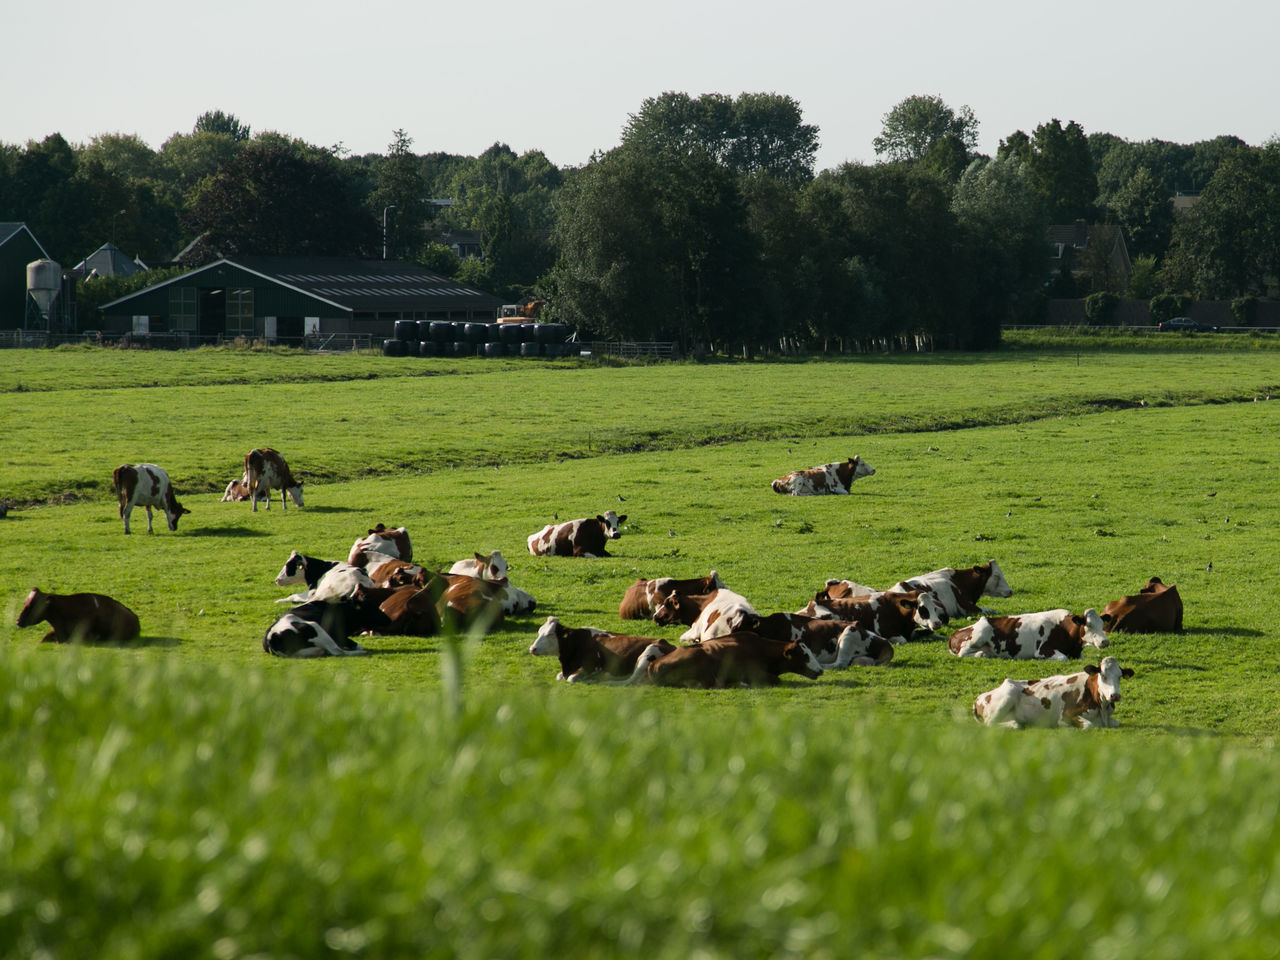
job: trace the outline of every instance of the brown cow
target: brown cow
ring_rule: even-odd
[[[349,553],[348,564],[364,567],[369,563],[378,562],[387,558],[394,558],[407,561],[412,559],[412,546],[406,527],[389,528],[381,522],[367,531],[367,535],[355,541]]]
[[[135,506],[145,507],[148,523],[148,532],[152,534],[152,506],[164,509],[169,531],[176,531],[178,522],[181,516],[190,512],[177,501],[167,473],[155,464],[143,463],[135,465],[122,465],[113,470],[113,485],[119,504],[119,515],[123,520],[125,533],[130,534],[130,513]]]
[[[919,590],[904,592],[885,592],[872,596],[849,597],[834,599],[816,599],[798,613],[803,615],[851,622],[884,638],[899,642],[910,639],[915,629],[922,595]]]
[[[1108,630],[1142,633],[1177,632],[1183,631],[1183,605],[1175,585],[1165,585],[1158,577],[1151,577],[1146,586],[1136,595],[1127,595],[1106,605],[1101,615],[1102,619]]]
[[[716,570],[712,570],[706,577],[686,579],[676,579],[668,577],[653,579],[637,579],[627,590],[619,606],[620,619],[649,619],[663,599],[673,593],[679,593],[684,595],[705,594],[725,587]]]
[[[136,639],[140,633],[139,619],[131,610],[111,597],[94,593],[81,593],[66,595],[49,594],[33,588],[17,618],[17,627],[26,627],[46,620],[52,628],[43,638],[41,642],[98,642],[121,643]]]
[[[556,617],[552,616],[545,621],[529,651],[530,655],[556,655],[562,668],[558,677],[574,683],[596,678],[598,674],[619,678],[629,677],[634,671],[639,656],[648,648],[655,645],[666,654],[676,647],[665,640],[644,637],[616,634],[590,627],[566,628]]]
[[[271,505],[270,491],[277,488],[281,491],[282,508],[287,509],[288,498],[292,498],[298,507],[304,506],[302,482],[295,479],[283,457],[272,447],[250,450],[244,457],[244,475],[253,509],[256,513],[260,493],[264,492],[268,511]]]
[[[676,648],[665,655],[658,645],[649,646],[640,657],[632,677],[633,683],[645,680],[660,685],[711,689],[735,686],[770,686],[779,683],[780,674],[791,672],[812,679],[822,676],[823,669],[812,652],[800,642],[783,643],[746,631],[739,631],[694,645]]]
[[[852,665],[869,666],[883,665],[893,660],[894,648],[890,641],[851,622],[810,617],[799,614],[774,613],[767,616],[746,618],[741,629],[752,631],[775,640],[786,642],[799,641],[813,652],[823,667],[842,669]]]

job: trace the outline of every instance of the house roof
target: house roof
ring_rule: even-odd
[[[87,272],[95,271],[99,277],[116,276],[130,276],[148,267],[139,261],[128,258],[123,252],[111,242],[107,242],[75,266],[75,269]]]
[[[31,232],[24,222],[0,222],[0,247],[5,244],[21,233],[25,233],[38,248],[45,259],[51,259],[43,247]]]

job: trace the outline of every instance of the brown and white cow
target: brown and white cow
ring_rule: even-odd
[[[140,635],[139,618],[128,608],[111,597],[95,593],[80,593],[65,595],[46,593],[34,588],[29,594],[17,618],[17,626],[22,628],[47,620],[52,629],[42,638],[42,642],[96,642],[119,643],[131,641]]]
[[[748,617],[741,628],[783,642],[799,641],[810,649],[824,668],[844,669],[852,665],[867,666],[883,665],[891,661],[894,655],[893,643],[883,637],[852,622],[811,617],[798,614],[775,613],[762,617]]]
[[[1132,668],[1121,668],[1115,657],[1105,657],[1098,666],[1087,665],[1080,672],[1028,681],[1005,679],[999,687],[978,696],[973,705],[974,717],[986,724],[1014,727],[1054,727],[1062,725],[1081,727],[1115,727],[1120,725],[1114,717],[1115,706],[1120,700],[1120,680],[1133,677]]]
[[[914,599],[915,603],[912,616],[915,626],[929,633],[941,630],[950,619],[937,595],[928,590],[890,591],[867,590],[855,593],[843,587],[850,581],[828,582],[828,586],[817,593],[812,601],[798,613],[813,616],[844,618],[842,611],[856,609],[863,605],[869,605],[873,608],[896,605],[896,598]],[[907,626],[902,632],[885,633],[876,626],[872,628],[883,636],[910,639],[914,631]],[[896,621],[878,623],[880,627],[897,626]],[[862,619],[856,616],[847,619]]]
[[[612,633],[592,627],[568,628],[555,617],[550,615],[544,623],[529,650],[530,655],[558,656],[561,669],[557,678],[573,682],[580,682],[608,677],[623,679],[632,676],[639,656],[648,648],[655,645],[665,653],[675,649],[674,645],[665,640]]]
[[[220,502],[242,502],[248,500],[250,495],[247,479],[244,475],[241,479],[229,481]],[[257,493],[258,499],[264,501],[268,499],[269,492],[261,489]]]
[[[1165,585],[1158,577],[1152,577],[1137,595],[1127,595],[1106,605],[1101,615],[1102,619],[1108,630],[1142,633],[1177,632],[1183,631],[1183,605],[1175,585]]]
[[[504,615],[509,615],[533,612],[537,607],[536,599],[529,593],[514,586],[509,579],[509,567],[503,555],[498,550],[486,555],[474,553],[473,558],[456,561],[449,570],[447,574],[476,577],[494,585],[496,598],[502,604]]]
[[[527,548],[533,556],[549,556],[604,557],[609,556],[605,548],[608,540],[615,540],[620,538],[620,524],[626,521],[627,515],[618,516],[612,509],[602,515],[547,525],[527,538]]]
[[[799,642],[782,643],[745,630],[689,646],[678,647],[664,654],[658,645],[649,646],[639,658],[630,682],[646,681],[659,685],[709,689],[742,686],[770,686],[778,684],[783,673],[796,673],[812,680],[820,676],[824,671],[811,650]]]
[[[367,531],[367,535],[356,540],[349,552],[348,563],[359,566],[363,566],[389,558],[399,559],[408,561],[412,559],[412,546],[406,527],[389,528],[381,522]]]
[[[282,509],[286,509],[290,497],[298,507],[304,506],[302,482],[295,479],[283,457],[273,448],[262,448],[249,451],[244,458],[244,475],[253,509],[256,513],[260,493],[264,493],[268,511],[271,505],[270,490],[277,489],[281,491]]]
[[[1105,649],[1109,644],[1101,618],[1092,607],[1080,615],[1075,615],[1065,608],[1015,616],[995,617],[982,617],[974,624],[954,632],[949,639],[949,650],[960,657],[982,657],[1016,659],[1051,659],[1056,660],[1079,659],[1086,645]]]
[[[835,462],[792,472],[772,482],[772,488],[775,493],[797,496],[822,495],[830,494],[839,495],[849,494],[853,483],[857,479],[873,475],[877,472],[865,461],[856,456],[843,462]]]
[[[169,531],[176,531],[179,517],[190,512],[177,501],[167,473],[155,464],[142,463],[135,465],[122,465],[113,470],[113,485],[119,504],[119,515],[123,520],[125,533],[130,534],[130,515],[134,507],[145,507],[149,533],[153,533],[152,520],[152,506],[164,509]]]
[[[506,582],[500,584],[469,576],[442,574],[445,585],[438,604],[442,619],[446,618],[458,629],[477,629],[484,632],[501,627],[505,617],[504,597]]]
[[[698,578],[678,579],[667,577],[652,579],[637,579],[627,590],[619,606],[620,619],[649,619],[663,598],[673,593],[688,595],[705,594],[725,587],[717,572],[713,569],[707,576]]]
[[[918,625],[931,631],[942,627],[935,608],[936,598],[926,591],[913,590],[909,591],[887,591],[872,595],[821,600],[819,595],[798,613],[818,618],[853,622],[865,629],[894,642],[904,642],[910,639]]]
[[[984,595],[1000,598],[1006,598],[1012,596],[1012,590],[995,560],[965,569],[944,568],[899,582],[888,589],[895,591],[918,590],[930,590],[936,595],[948,617],[966,617],[983,611],[977,601]]]
[[[675,593],[669,595],[660,602],[653,615],[654,622],[660,625],[684,624],[690,628],[679,638],[683,642],[697,642],[728,634],[739,629],[747,617],[756,615],[756,611],[744,597],[726,589],[718,589],[706,594],[686,595]]]

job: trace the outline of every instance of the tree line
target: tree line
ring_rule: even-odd
[[[197,265],[217,256],[243,254],[382,256],[411,261],[513,300],[532,294],[549,300],[548,315],[597,338],[658,339],[733,351],[801,344],[829,349],[908,339],[967,349],[993,346],[1004,322],[1037,322],[1050,296],[1229,298],[1264,297],[1280,272],[1280,142],[1253,147],[1230,135],[1188,145],[1158,141],[1134,142],[1055,119],[1001,139],[995,157],[977,154],[977,120],[968,106],[954,110],[938,96],[910,96],[888,111],[873,145],[878,160],[814,171],[819,133],[792,98],[776,94],[666,94],[646,99],[624,123],[620,145],[576,167],[557,168],[539,150],[519,154],[498,142],[478,156],[415,152],[409,133],[397,129],[383,154],[352,155],[340,144],[322,147],[272,131],[255,133],[234,115],[212,110],[154,150],[134,134],[110,133],[73,145],[56,133],[21,146],[0,144],[0,219],[24,221],[56,260],[76,263],[107,239],[149,264]],[[1119,276],[1097,256],[1053,277],[1047,271],[1046,227],[1080,221],[1122,227],[1134,263],[1131,275]],[[481,256],[458,256],[454,242],[475,239]],[[1185,213],[1174,212],[1178,194],[1196,197]],[[87,299],[105,302],[104,285]]]

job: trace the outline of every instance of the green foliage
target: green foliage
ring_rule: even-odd
[[[1087,139],[1080,125],[1073,120],[1064,127],[1057,118],[1038,126],[1030,138],[1020,130],[1001,142],[998,156],[1017,156],[1027,164],[1042,199],[1050,223],[1071,223],[1078,219],[1093,220],[1094,202],[1098,191]]]
[[[462,265],[460,258],[450,247],[438,242],[430,242],[425,245],[413,260],[430,270],[446,277],[453,277],[458,273]]]
[[[79,316],[78,325],[80,329],[102,328],[102,316],[99,309],[102,305],[146,287],[163,282],[185,273],[185,268],[175,267],[144,271],[128,276],[97,277],[92,280],[79,280],[76,284],[76,302]]]
[[[198,117],[192,133],[213,133],[229,136],[233,140],[239,142],[248,141],[250,137],[250,127],[242,122],[233,114],[226,113],[221,110],[206,111]]]
[[[1194,298],[1186,294],[1164,293],[1152,297],[1149,304],[1149,316],[1151,324],[1157,324],[1176,316],[1185,316]]]
[[[420,243],[428,212],[426,202],[427,190],[420,159],[410,150],[413,141],[402,128],[394,132],[384,163],[379,164],[376,175],[376,186],[365,203],[369,211],[381,223],[385,223],[385,234],[390,259],[404,259],[406,252]]]
[[[1149,300],[1160,291],[1159,271],[1156,259],[1153,255],[1139,255],[1133,259],[1126,297],[1130,299]]]
[[[1173,206],[1169,191],[1146,167],[1140,167],[1115,195],[1110,204],[1111,212],[1123,230],[1131,254],[1158,257],[1164,253],[1170,241],[1174,221]]]
[[[1230,308],[1235,326],[1253,326],[1257,320],[1258,299],[1254,297],[1243,297],[1231,301]]]
[[[1097,326],[1106,325],[1111,325],[1114,321],[1115,310],[1118,303],[1118,297],[1111,293],[1103,291],[1094,293],[1085,298],[1084,308],[1086,317],[1090,324]]]
[[[892,162],[909,162],[926,161],[953,181],[964,171],[977,144],[978,122],[969,106],[962,106],[958,112],[953,110],[938,96],[913,95],[900,102],[884,115],[882,133],[873,139],[874,152]]]

